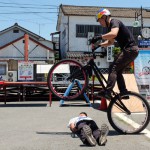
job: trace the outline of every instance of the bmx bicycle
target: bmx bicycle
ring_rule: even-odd
[[[95,56],[95,52],[93,50],[91,59],[84,65],[80,64],[78,61],[70,59],[65,59],[60,61],[52,66],[52,67],[49,71],[47,81],[49,89],[54,95],[60,99],[69,100],[76,99],[83,94],[88,87],[89,81],[89,75],[88,70],[89,66],[93,71],[99,82],[102,87],[102,89],[106,90],[106,84],[107,82],[104,76],[101,72],[96,65],[94,61]],[[107,113],[108,120],[111,126],[118,132],[122,134],[133,134],[138,133],[145,129],[147,126],[150,120],[150,108],[149,104],[146,99],[139,94],[135,92],[131,91],[128,91],[122,94],[113,91],[113,93],[110,100],[108,100],[109,106],[108,104]],[[69,93],[68,91],[68,87],[71,87],[69,88]],[[79,84],[80,82],[80,86],[79,88]],[[66,93],[67,90],[67,95]]]

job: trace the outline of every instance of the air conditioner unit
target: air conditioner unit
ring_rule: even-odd
[[[8,81],[11,82],[16,82],[17,80],[17,71],[8,71]]]

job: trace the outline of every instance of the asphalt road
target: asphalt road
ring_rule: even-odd
[[[112,128],[108,122],[106,112],[101,111],[92,107],[84,106],[84,102],[79,102],[78,105],[73,103],[69,102],[70,106],[60,107],[58,101],[53,102],[51,107],[47,106],[48,102],[41,102],[43,101],[33,102],[10,102],[6,105],[0,102],[0,150],[76,150],[80,149],[82,150],[86,149],[99,150],[97,149],[106,150],[146,150],[150,149],[150,138],[146,137],[145,134],[129,135],[120,135]],[[96,121],[99,127],[103,122],[109,125],[110,131],[108,137],[108,141],[106,146],[101,146],[90,147],[84,146],[78,138],[72,138],[70,134],[71,133],[67,126],[69,119],[78,115],[81,111],[85,111],[88,115]],[[147,128],[150,132],[150,123]]]

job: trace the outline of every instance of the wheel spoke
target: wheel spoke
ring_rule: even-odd
[[[78,61],[70,60],[63,60],[53,66],[49,72],[48,77],[48,84],[49,88],[55,96],[56,96],[61,99],[65,98],[66,99],[74,99],[78,97],[83,93],[85,88],[86,88],[88,82],[88,78],[87,78],[85,70],[82,69],[82,65],[77,62]],[[76,83],[81,84],[80,89],[79,87]]]

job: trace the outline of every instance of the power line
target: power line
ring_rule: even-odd
[[[6,5],[10,4],[17,5],[24,5],[37,6],[43,6],[48,7],[50,6],[55,7],[59,7],[55,5],[45,5],[47,4],[43,5],[33,4],[21,3],[12,3],[4,2],[0,2],[2,4],[6,4]]]
[[[32,7],[20,6],[5,6],[1,5],[3,6],[0,5],[0,7],[4,8],[8,8],[6,7],[11,8],[26,8],[39,9],[58,9],[56,8],[52,8],[48,7],[50,8],[38,7]]]
[[[42,19],[45,18],[43,19],[48,19],[49,21],[49,17],[44,16],[46,15],[43,16],[39,14],[46,14],[45,12],[43,13],[44,12],[40,13],[35,12],[37,13],[28,13],[26,14],[31,14],[41,17]],[[37,6],[49,6],[58,7],[55,5],[44,5],[30,4],[24,4],[25,5],[30,5],[34,6],[32,5]],[[15,3],[11,0],[9,0],[9,2],[18,6],[22,6],[23,4],[20,3]],[[24,9],[28,10],[28,12],[32,11],[31,8],[26,8]],[[59,12],[52,12],[52,14],[56,14]],[[24,14],[26,13],[21,13]],[[49,12],[49,14],[50,14],[50,13]]]
[[[0,14],[4,15],[11,14],[19,14],[17,15],[22,14],[40,14],[53,13],[58,13],[56,12],[23,12],[17,11],[19,12],[5,12],[1,13],[0,11]]]

